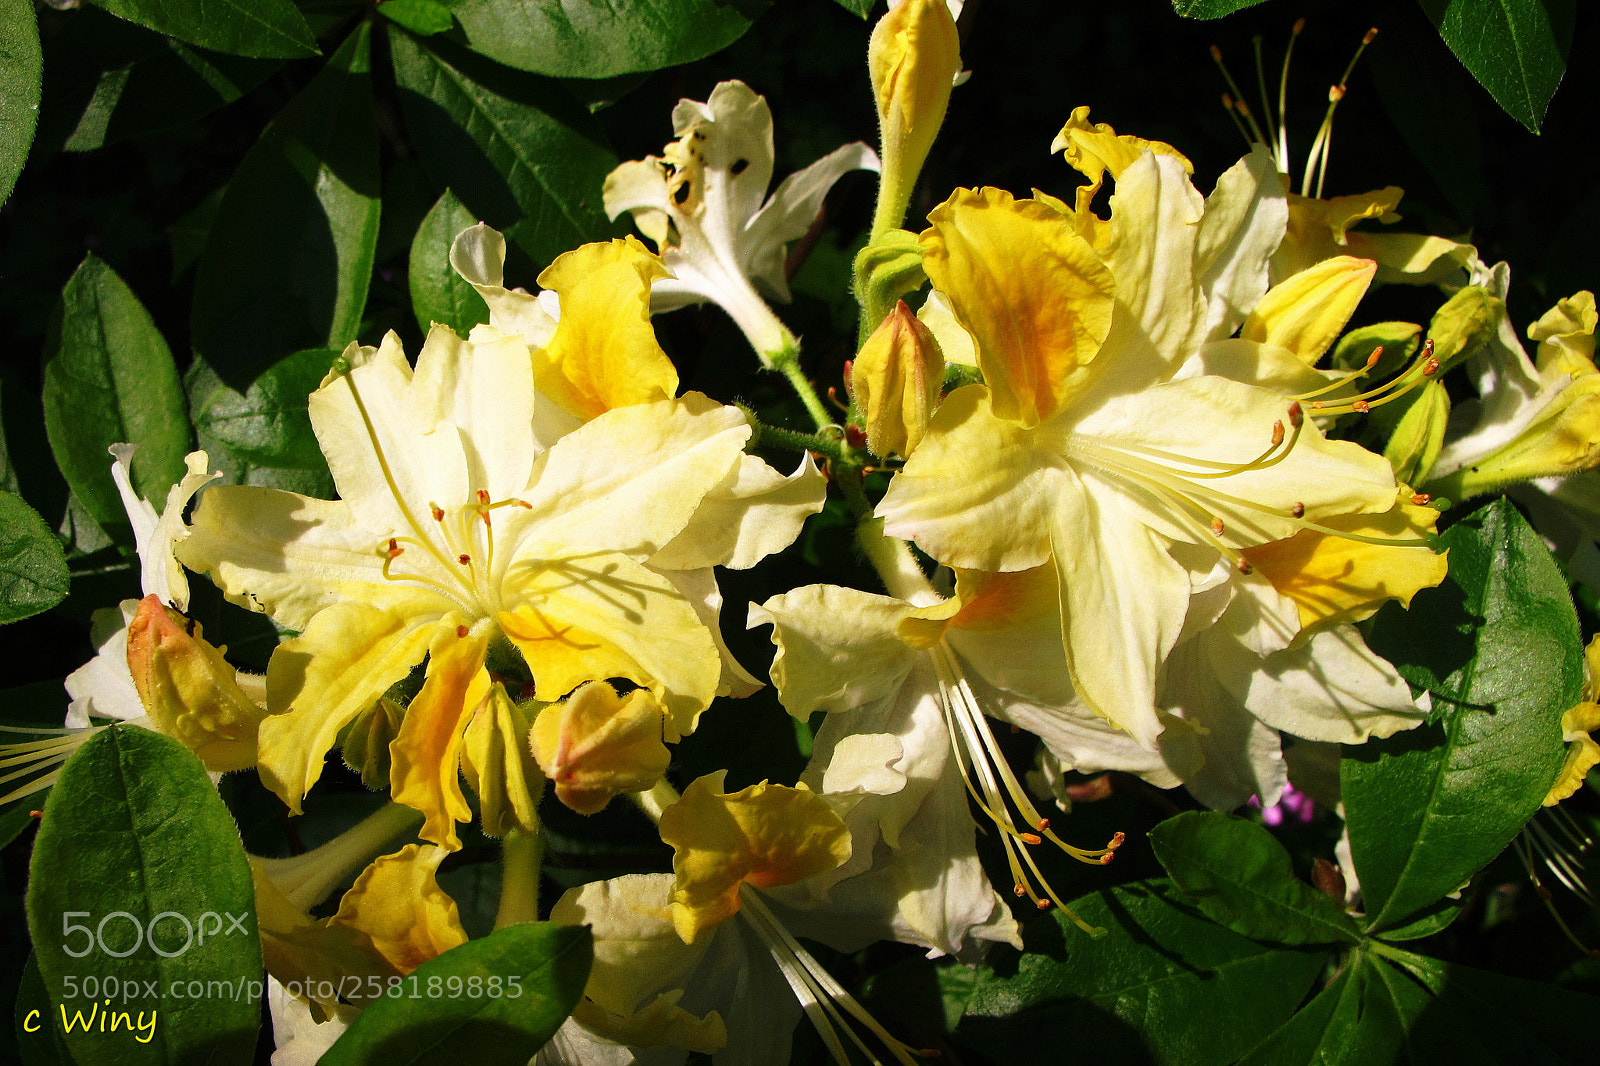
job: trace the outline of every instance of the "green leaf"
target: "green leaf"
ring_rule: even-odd
[[[1173,881],[1207,916],[1242,935],[1267,942],[1294,945],[1353,943],[1360,939],[1354,921],[1332,899],[1294,876],[1290,855],[1270,832],[1255,823],[1220,812],[1184,812],[1157,825],[1148,835],[1157,858]]]
[[[1174,11],[1181,17],[1203,20],[1217,19],[1263,2],[1263,0],[1172,0]]]
[[[475,224],[476,218],[447,189],[424,219],[415,236],[410,251],[409,280],[414,312],[424,333],[436,322],[450,326],[459,335],[466,336],[474,325],[489,322],[487,305],[474,289],[456,273],[449,261],[449,251],[456,235]]]
[[[496,227],[537,262],[546,263],[578,244],[607,237],[612,228],[603,211],[600,192],[605,178],[618,162],[603,146],[593,119],[570,102],[557,83],[495,66],[438,38],[424,43],[400,30],[391,30],[392,56],[409,132],[425,166],[439,186],[449,187],[474,217]]]
[[[281,60],[243,58],[196,48],[91,8],[80,11],[57,27],[48,40],[46,60],[52,72],[50,112],[55,119],[40,131],[41,144],[62,145],[69,151],[86,151],[144,134],[187,124],[239,98],[282,66]]]
[[[638,0],[622,6],[607,0],[566,0],[558,5],[539,0],[459,0],[452,9],[474,51],[518,69],[560,77],[602,78],[630,72],[656,70],[702,58],[731,44],[749,28],[753,16],[744,12],[766,6],[725,0]]]
[[[370,31],[362,23],[311,82],[276,117],[242,161],[219,205],[198,269],[191,329],[195,351],[232,385],[247,386],[251,373],[298,350],[345,347],[359,331],[373,267],[381,204],[370,68]]]
[[[508,927],[483,938],[467,942],[422,965],[407,980],[367,1007],[320,1061],[321,1066],[363,1066],[380,1061],[388,1066],[471,1063],[475,1066],[523,1066],[552,1036],[581,997],[593,957],[592,938],[587,928],[532,922]],[[458,988],[484,987],[483,994],[438,995],[427,989],[451,987],[453,978]],[[521,994],[508,991],[514,980]]]
[[[835,0],[840,6],[864,19],[868,17],[877,0]]]
[[[249,1060],[256,1040],[262,967],[249,866],[233,820],[197,758],[176,742],[146,729],[116,724],[88,739],[63,769],[47,803],[32,852],[27,901],[29,931],[51,1001],[73,1030],[64,1036],[79,1066]],[[101,977],[100,996],[84,989],[85,974]],[[134,1032],[110,1030],[127,1011]],[[108,1006],[105,982],[114,977],[118,985]]]
[[[1413,686],[1431,691],[1435,720],[1417,729],[1345,749],[1340,774],[1352,849],[1373,931],[1398,926],[1463,884],[1505,846],[1540,805],[1563,760],[1561,715],[1577,701],[1584,676],[1578,626],[1566,583],[1548,549],[1511,504],[1502,498],[1456,524],[1439,539],[1450,550],[1449,575],[1441,587],[1418,592],[1408,613],[1391,604],[1375,620],[1368,645],[1394,663]]]
[[[1028,924],[1024,932],[1028,954],[997,948],[966,992],[967,1015],[957,1033],[996,1062],[1011,1056],[1037,1058],[1039,1033],[1096,1033],[1096,1051],[1118,1050],[1104,1061],[1172,1063],[1193,1066],[1231,1062],[1279,1026],[1299,1005],[1325,962],[1323,954],[1261,945],[1191,912],[1169,881],[1151,881],[1110,888],[1073,902],[1070,907],[1088,922],[1108,930],[1106,937],[1090,938],[1061,916]],[[949,966],[940,975],[961,971]]]
[[[1469,896],[1464,893],[1455,897],[1446,897],[1419,912],[1408,921],[1398,926],[1383,930],[1379,935],[1382,940],[1393,942],[1417,940],[1431,936],[1445,929],[1459,917],[1469,902]]]
[[[335,496],[332,478],[309,423],[306,397],[319,383],[335,352],[328,350],[295,353],[267,369],[243,393],[231,387],[203,360],[196,360],[185,379],[192,410],[202,412],[195,422],[199,446],[207,451],[214,469],[222,471],[226,483],[277,488],[326,499]]]
[[[428,36],[448,31],[453,26],[453,18],[449,7],[437,0],[383,0],[377,7],[378,12],[390,20],[419,35]]]
[[[90,1],[119,17],[187,43],[230,54],[261,58],[297,58],[319,54],[309,26],[290,0],[102,0]]]
[[[1298,1066],[1343,1063],[1394,1063],[1404,1040],[1402,1021],[1385,989],[1377,969],[1384,964],[1357,953],[1345,969],[1302,1009],[1240,1061],[1240,1066]]]
[[[1419,0],[1452,52],[1506,112],[1532,132],[1538,132],[1549,102],[1564,75],[1576,11],[1572,0]]]
[[[73,1059],[65,1044],[58,1021],[53,1017],[56,1008],[50,997],[38,968],[36,956],[30,953],[22,973],[18,989],[14,1015],[15,1047],[24,1066],[73,1066]]]
[[[219,383],[195,418],[196,430],[223,444],[233,455],[258,465],[310,470],[325,469],[325,461],[309,420],[308,397],[318,387],[339,353],[328,348],[293,353],[259,374],[244,394]]]
[[[14,622],[49,609],[65,598],[69,590],[70,578],[61,544],[38,513],[17,495],[0,490],[0,579],[0,624]]]
[[[6,201],[25,163],[33,138],[37,120],[42,80],[42,59],[38,30],[30,0],[0,0],[0,205]]]
[[[110,474],[109,445],[125,442],[141,446],[133,465],[133,484],[139,495],[160,506],[170,488],[183,474],[190,429],[171,351],[137,297],[108,265],[90,254],[66,284],[47,339],[42,400],[51,449],[70,488],[96,522],[109,532],[129,530],[125,508]]]

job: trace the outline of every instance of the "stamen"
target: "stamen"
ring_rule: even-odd
[[[444,510],[434,503],[429,503],[431,514],[435,522],[442,523],[445,516]]]
[[[1220,538],[1223,534],[1225,530],[1225,526],[1221,518],[1213,517],[1211,525],[1211,530],[1213,535]]]
[[[1296,501],[1291,508],[1291,515],[1296,518],[1303,518],[1305,511],[1305,505],[1301,502]]]
[[[1326,402],[1310,399],[1346,385],[1366,373],[1364,369],[1316,390],[1298,395],[1295,401],[1311,400],[1311,405],[1318,415],[1331,416],[1349,413],[1367,413],[1374,407],[1393,402],[1421,385],[1439,371],[1440,363],[1434,354],[1434,342],[1429,338],[1411,364],[1384,384],[1361,393]],[[1372,367],[1383,349],[1379,348],[1368,358],[1367,368]]]
[[[1243,99],[1244,95],[1225,64],[1219,47],[1213,44],[1210,48],[1210,54],[1232,94],[1232,105],[1248,124],[1249,132],[1246,139],[1252,144],[1266,144],[1270,142],[1261,130]]]
[[[470,565],[471,561],[470,555],[463,553],[458,556],[458,562],[464,566]]]

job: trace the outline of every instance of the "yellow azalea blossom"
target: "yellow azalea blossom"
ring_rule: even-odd
[[[905,0],[894,5],[876,24],[869,40],[868,63],[880,125],[882,156],[882,179],[872,232],[876,235],[899,227],[917,179],[944,118],[954,81],[961,70],[960,43],[954,16],[944,0]]]
[[[1289,222],[1285,237],[1272,259],[1272,277],[1276,283],[1332,257],[1349,256],[1374,261],[1379,281],[1391,283],[1432,284],[1465,267],[1473,253],[1471,245],[1425,234],[1376,232],[1352,229],[1359,222],[1372,219],[1387,225],[1401,220],[1396,210],[1404,191],[1391,185],[1373,192],[1321,199],[1289,193]]]
[[[1209,375],[1176,377],[1203,346],[1228,338],[1266,291],[1266,263],[1283,225],[1281,191],[1266,154],[1257,152],[1226,174],[1209,200],[1202,200],[1175,156],[1144,151],[1120,172],[1108,220],[1088,225],[1060,201],[1017,200],[997,190],[959,191],[932,213],[923,241],[928,275],[973,343],[985,383],[951,392],[878,508],[888,534],[912,540],[943,564],[981,571],[1023,570],[1053,561],[1061,588],[1060,620],[1069,675],[1084,704],[1152,749],[1162,726],[1156,710],[1157,673],[1182,632],[1192,586],[1219,559],[1243,565],[1241,550],[1318,527],[1324,517],[1388,510],[1395,498],[1395,481],[1386,460],[1348,442],[1331,441],[1279,392]]]
[[[453,825],[471,815],[456,774],[470,717],[498,697],[499,678],[531,675],[531,696],[554,703],[585,681],[620,676],[653,692],[663,710],[668,741],[688,733],[720,685],[721,665],[715,640],[685,592],[645,564],[683,532],[706,494],[735,475],[750,429],[740,412],[695,395],[608,410],[544,448],[533,434],[536,396],[527,345],[509,334],[474,344],[436,326],[412,371],[392,334],[379,349],[354,348],[310,399],[311,418],[342,497],[334,502],[255,487],[228,487],[205,498],[181,551],[185,564],[210,574],[231,600],[266,612],[297,635],[277,647],[266,678],[270,717],[260,727],[260,769],[263,780],[296,811],[341,730],[426,658],[427,674],[391,747],[393,795],[427,814],[424,838],[451,848],[459,846]]]
[[[790,884],[843,864],[851,855],[850,835],[840,818],[823,798],[803,787],[795,788],[763,782],[731,794],[721,792],[725,771],[697,779],[661,817],[661,837],[675,849],[672,911],[674,924],[685,943],[737,913],[741,906],[740,885],[749,884],[763,889]]]
[[[583,815],[598,812],[618,793],[644,791],[661,778],[671,758],[661,738],[661,712],[650,692],[639,688],[621,697],[607,681],[586,682],[568,700],[542,708],[534,723],[530,739],[534,758],[553,784],[563,804]]]
[[[944,363],[939,346],[931,331],[900,301],[863,345],[850,367],[850,384],[853,400],[865,417],[868,449],[875,455],[886,456],[892,453],[909,456],[925,434],[931,413],[937,405],[943,381]]]
[[[1542,802],[1542,806],[1554,806],[1574,794],[1584,783],[1590,770],[1600,763],[1600,746],[1590,734],[1600,729],[1600,679],[1600,635],[1586,647],[1584,663],[1585,678],[1581,701],[1564,712],[1561,724],[1568,747],[1564,761],[1556,780]]]

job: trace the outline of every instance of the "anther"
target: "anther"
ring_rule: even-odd
[[[432,517],[436,522],[442,522],[445,514],[444,510],[437,505],[430,503],[430,509]]]
[[[1042,838],[1034,833],[1020,833],[1019,837],[1025,844],[1036,846],[1042,843]]]
[[[1430,502],[1431,496],[1425,493],[1417,493],[1412,495],[1411,502],[1417,506],[1424,506]]]
[[[1369,369],[1374,368],[1380,360],[1384,350],[1381,345],[1376,347],[1370,354],[1366,362],[1366,367]]]
[[[1300,17],[1293,26],[1291,31],[1292,35],[1297,36],[1301,34],[1305,28],[1306,20],[1304,17]]]
[[[1050,822],[1048,818],[1042,818],[1036,823],[1035,828],[1038,832],[1042,833],[1049,829],[1050,826]]]
[[[1281,420],[1274,422],[1271,441],[1274,448],[1282,444],[1285,436],[1285,429]]]
[[[1115,852],[1108,852],[1100,857],[1099,864],[1103,866],[1107,866],[1111,864],[1115,857]]]
[[[1043,911],[1049,910],[1052,906],[1052,901],[1048,898],[1041,898],[1036,905],[1038,910]]]
[[[1108,850],[1114,851],[1122,845],[1126,839],[1126,834],[1122,831],[1115,831],[1112,839],[1107,846]]]
[[[1362,41],[1363,45],[1367,45],[1371,43],[1378,33],[1379,31],[1377,27],[1371,27],[1364,36]]]
[[[1253,566],[1245,559],[1241,558],[1237,565],[1237,569],[1240,574],[1247,576],[1253,574]]]
[[[1441,364],[1437,358],[1430,356],[1425,361],[1423,365],[1423,375],[1426,377],[1431,377],[1439,371]]]
[[[1014,895],[1020,898],[1026,894],[1026,886],[1019,882],[1014,885],[1013,889]]]
[[[1219,46],[1212,44],[1209,49],[1211,57],[1215,61],[1220,63],[1222,60],[1222,55]]]
[[[476,492],[476,496],[480,505],[487,506],[490,501],[489,495],[485,489],[478,489]]]
[[[1293,401],[1288,408],[1288,414],[1290,426],[1297,429],[1302,425],[1304,414],[1301,406],[1298,401]]]
[[[1301,502],[1296,501],[1291,508],[1291,513],[1294,518],[1302,518],[1305,513],[1305,505]]]
[[[468,636],[469,630],[466,625],[458,625],[456,629],[456,635],[460,638],[465,638]]]
[[[1364,400],[1357,400],[1352,402],[1352,410],[1358,413],[1368,413],[1371,409],[1371,402]]]
[[[1214,536],[1221,537],[1225,529],[1224,523],[1220,517],[1213,517],[1210,528]]]
[[[461,565],[468,565],[471,563],[471,559],[470,555],[464,553],[458,556],[458,560]]]
[[[390,538],[389,540],[386,554],[389,561],[395,560],[403,553],[403,549],[399,547],[396,538]]]

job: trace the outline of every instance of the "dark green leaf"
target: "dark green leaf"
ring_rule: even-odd
[[[1577,701],[1583,677],[1578,625],[1565,580],[1545,545],[1509,502],[1502,498],[1456,524],[1440,538],[1450,552],[1450,574],[1442,586],[1417,593],[1409,613],[1392,604],[1377,616],[1368,644],[1395,664],[1413,686],[1431,691],[1436,718],[1425,726],[1346,750],[1340,774],[1353,853],[1373,931],[1398,926],[1464,883],[1506,845],[1539,806],[1563,760],[1561,715]]]
[[[1573,0],[1421,0],[1422,6],[1453,53],[1505,111],[1531,131],[1538,132],[1547,107],[1565,71],[1575,15]]]
[[[149,730],[118,724],[89,738],[65,766],[45,808],[32,853],[27,904],[30,935],[51,1001],[74,1029],[65,1039],[79,1065],[247,1061],[255,1045],[262,966],[249,869],[235,824],[197,758],[179,744]],[[127,1011],[137,1033],[100,1031],[99,1010]],[[99,997],[84,989],[85,974],[102,978]],[[105,981],[113,977],[120,985],[107,1006]],[[172,995],[175,983],[188,994]],[[82,1026],[97,1012],[91,1029]]]
[[[1374,960],[1373,967],[1381,981],[1381,989],[1404,1026],[1405,1053],[1392,1061],[1426,1064],[1445,1062],[1467,1066],[1497,1066],[1504,1062],[1558,1065],[1593,1061],[1593,1040],[1582,1020],[1600,1013],[1600,1001],[1582,994],[1402,952],[1393,965]]]
[[[605,0],[567,0],[559,5],[536,0],[460,0],[452,8],[474,50],[509,66],[541,74],[569,77],[601,78],[629,72],[653,70],[697,60],[729,45],[749,28],[752,15],[766,5],[715,0],[640,0],[620,6]]]
[[[317,348],[343,349],[359,330],[371,276],[381,205],[370,71],[370,32],[364,23],[272,123],[240,164],[218,208],[196,278],[192,336],[196,352],[234,386],[246,386],[252,372],[295,351]]]
[[[226,191],[226,185],[211,192],[197,205],[166,228],[172,259],[172,277],[174,282],[196,264],[203,253],[223,197]]]
[[[297,352],[265,373],[242,394],[228,385],[203,361],[197,359],[184,380],[192,409],[202,412],[196,427],[199,446],[207,451],[214,469],[221,470],[227,483],[277,488],[326,499],[335,496],[331,475],[310,430],[304,396],[295,402],[292,393],[309,381],[308,393],[321,379],[309,380],[318,354]],[[228,437],[214,436],[207,414],[214,407],[243,416],[239,424],[222,417],[219,427]],[[264,456],[287,456],[306,465],[292,466],[263,461]],[[243,444],[243,452],[234,451],[233,441]]]
[[[1404,1040],[1403,1024],[1377,970],[1384,965],[1358,953],[1330,984],[1294,1016],[1242,1059],[1240,1066],[1330,1066],[1336,1064],[1394,1063]]]
[[[1424,909],[1411,919],[1401,925],[1383,930],[1379,935],[1381,939],[1394,942],[1424,939],[1445,929],[1460,916],[1468,901],[1467,893],[1456,897],[1445,897],[1433,905]]]
[[[323,349],[293,353],[260,373],[243,395],[221,383],[197,410],[196,431],[222,443],[235,456],[258,465],[310,470],[325,469],[325,461],[309,421],[308,397],[320,384],[339,352]]]
[[[61,544],[37,512],[17,495],[0,490],[0,623],[10,623],[47,610],[65,598],[69,589],[70,579]]]
[[[587,928],[532,922],[510,926],[481,939],[469,941],[420,966],[407,980],[367,1008],[320,1061],[321,1066],[364,1066],[379,1062],[394,1066],[471,1063],[476,1066],[521,1066],[550,1039],[580,998],[593,959],[592,938]],[[412,985],[426,990],[435,977],[448,989],[451,978],[459,978],[461,986],[486,988],[482,995],[411,996]],[[506,991],[514,978],[521,994]]]
[[[475,290],[456,273],[449,261],[449,252],[455,236],[477,222],[448,189],[424,219],[415,236],[410,253],[409,279],[414,312],[425,334],[435,322],[446,324],[465,337],[474,325],[487,322],[489,318],[487,306]]]
[[[262,58],[296,58],[317,54],[316,42],[308,25],[290,0],[207,0],[203,2],[175,2],[171,0],[90,0],[98,6],[122,18],[184,42],[230,54]]]
[[[46,63],[50,73],[50,112],[55,118],[39,133],[41,144],[82,151],[191,122],[233,101],[281,67],[281,60],[243,58],[199,49],[90,8],[81,11],[55,28],[46,44]]]
[[[22,973],[18,989],[14,1018],[16,1047],[23,1066],[73,1066],[73,1059],[64,1042],[55,1013],[56,1008],[40,975],[36,957],[30,953]]]
[[[437,0],[383,0],[376,9],[388,19],[419,35],[428,36],[448,31],[454,25],[450,8]]]
[[[1290,855],[1271,833],[1259,825],[1220,812],[1184,812],[1158,825],[1148,834],[1155,854],[1175,884],[1208,916],[1234,931],[1257,940],[1294,945],[1351,943],[1359,939],[1354,921],[1332,899],[1294,876]]]
[[[37,25],[30,0],[0,0],[0,205],[6,201],[25,162],[33,139],[38,113],[42,73],[42,59]]]
[[[190,432],[172,353],[137,297],[108,265],[90,254],[67,282],[47,340],[43,392],[45,420],[52,452],[71,489],[97,523],[109,531],[128,530],[126,511],[110,473],[109,445],[126,442],[140,445],[133,465],[133,483],[139,494],[159,507],[171,486],[182,476]]]
[[[424,164],[439,185],[450,188],[475,218],[496,226],[540,264],[579,244],[607,236],[612,229],[602,210],[601,187],[618,159],[601,145],[592,119],[570,102],[556,83],[489,64],[439,38],[423,43],[397,29],[390,33],[394,66],[409,130]]]
[[[1039,1033],[1072,1033],[1081,1050],[1100,1053],[1108,1061],[1148,1061],[1196,1066],[1232,1061],[1284,1022],[1301,1002],[1324,962],[1322,953],[1268,947],[1238,935],[1188,910],[1169,881],[1151,881],[1108,889],[1073,902],[1070,907],[1085,920],[1108,931],[1106,936],[1092,939],[1065,920],[1031,922],[1024,932],[1029,952],[1022,956],[1004,947],[993,953],[966,996],[967,1015],[957,1032],[998,1062],[1009,1056],[1037,1057]]]
[[[1174,11],[1182,17],[1204,20],[1217,19],[1263,2],[1263,0],[1172,0]]]
[[[864,19],[868,17],[874,5],[877,0],[835,0],[840,6]]]

